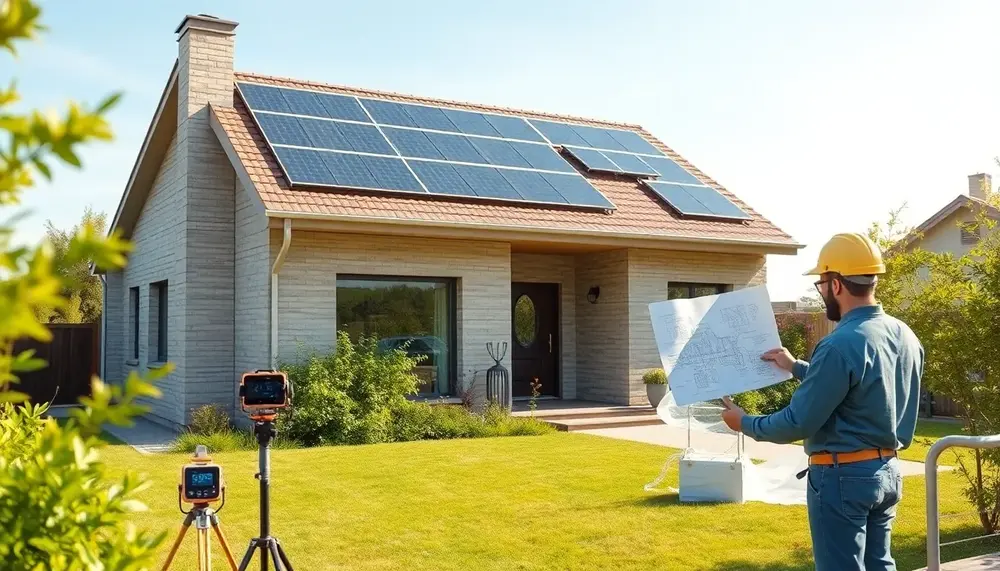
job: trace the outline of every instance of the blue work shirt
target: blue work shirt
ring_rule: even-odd
[[[756,440],[788,444],[804,438],[805,453],[828,452],[847,452],[873,448],[906,449],[913,439],[918,411],[921,378],[924,365],[924,349],[912,330],[903,322],[886,314],[880,305],[858,307],[846,313],[834,330],[817,344],[810,363],[798,360],[791,371],[801,382],[787,407],[770,415],[742,417],[741,431]]]

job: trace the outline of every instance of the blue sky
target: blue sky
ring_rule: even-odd
[[[1000,14],[998,2],[842,1],[838,2],[674,0],[566,3],[542,0],[491,2],[443,1],[208,1],[136,2],[95,0],[90,2],[42,2],[49,31],[38,45],[24,46],[17,62],[0,64],[0,77],[16,76],[28,105],[55,107],[72,98],[94,103],[112,90],[124,90],[125,98],[112,115],[117,141],[84,151],[85,171],[58,169],[55,182],[24,200],[32,215],[21,224],[19,239],[33,242],[41,236],[46,218],[65,228],[76,222],[86,205],[113,214],[177,51],[174,30],[185,13],[208,13],[240,22],[236,38],[237,70],[639,123],[808,247],[797,256],[771,256],[767,283],[773,299],[794,299],[810,289],[810,279],[799,276],[815,258],[819,245],[836,231],[862,230],[906,201],[905,221],[917,224],[967,188],[966,176],[980,171],[997,174],[995,133],[1000,115],[994,39]]]

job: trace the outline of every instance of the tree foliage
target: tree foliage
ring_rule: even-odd
[[[920,247],[920,234],[899,227],[899,210],[892,212],[887,223],[873,225],[870,234],[883,249],[887,271],[878,285],[878,297],[888,312],[902,319],[914,330],[927,351],[923,387],[956,401],[964,411],[965,432],[972,435],[1000,434],[1000,232],[993,232],[995,225],[985,206],[976,210],[974,223],[984,229],[984,238],[966,255],[928,252]],[[960,470],[968,481],[967,495],[976,508],[986,533],[1000,532],[1000,450],[976,452],[971,462],[959,456]]]
[[[101,425],[106,423],[127,424],[146,409],[136,399],[159,395],[149,380],[133,375],[120,386],[109,386],[94,378],[91,393],[63,427],[45,415],[46,405],[17,405],[28,397],[17,389],[18,375],[47,365],[30,351],[14,354],[14,342],[25,337],[48,343],[52,333],[38,317],[67,309],[71,302],[65,295],[67,268],[91,260],[100,268],[122,268],[129,245],[117,235],[107,236],[91,223],[83,223],[72,233],[59,255],[47,241],[33,248],[12,245],[13,222],[0,226],[0,380],[0,529],[0,560],[5,568],[29,570],[127,570],[147,568],[162,536],[139,531],[127,524],[129,513],[142,507],[133,497],[145,481],[133,473],[111,479],[99,459]],[[0,206],[17,205],[23,192],[34,185],[38,177],[51,178],[51,165],[57,162],[80,167],[78,148],[87,142],[110,140],[113,136],[105,115],[119,97],[114,94],[93,108],[71,102],[63,113],[34,111],[19,113],[13,109],[19,98],[14,82],[0,90]],[[0,0],[0,48],[14,56],[18,43],[36,38],[45,28],[40,24],[41,10],[30,0]],[[157,370],[157,376],[169,373],[169,366]]]
[[[80,222],[69,230],[59,229],[49,220],[46,224],[46,239],[53,249],[53,255],[58,273],[63,281],[62,296],[68,301],[61,310],[52,310],[43,315],[39,315],[40,321],[52,323],[95,323],[100,319],[102,308],[102,298],[103,290],[100,278],[91,271],[89,259],[67,260],[67,253],[73,237],[86,227],[92,228],[96,235],[105,235],[107,228],[107,215],[102,212],[98,213],[88,207],[85,211]]]

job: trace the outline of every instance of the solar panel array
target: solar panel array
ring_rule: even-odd
[[[669,158],[637,132],[394,101],[243,82],[237,82],[238,89],[292,185],[300,184],[603,209],[614,210],[614,205],[553,148],[557,146],[590,172],[603,172],[636,177],[681,215],[743,220],[750,218],[744,211]]]
[[[240,82],[238,88],[291,184],[338,187],[606,209],[615,206],[568,163],[523,118],[473,112]]]

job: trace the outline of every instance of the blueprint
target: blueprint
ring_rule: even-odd
[[[688,299],[681,299],[652,303],[649,307],[653,330],[662,365],[668,377],[668,384],[677,404],[682,406],[735,394],[775,384],[791,377],[772,363],[760,359],[761,354],[781,345],[766,286],[757,286],[721,294]]]

